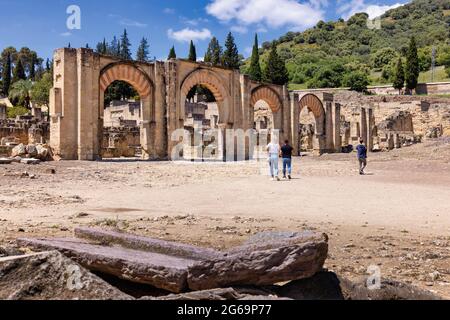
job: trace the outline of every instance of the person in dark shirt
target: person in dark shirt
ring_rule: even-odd
[[[359,161],[360,175],[364,175],[365,173],[364,171],[367,165],[367,149],[365,145],[363,140],[360,140],[360,144],[356,147],[358,159]]]
[[[284,145],[281,148],[281,153],[283,161],[283,178],[286,179],[286,175],[288,172],[288,177],[290,181],[292,178],[292,157],[293,147],[289,145],[289,141],[286,140]]]

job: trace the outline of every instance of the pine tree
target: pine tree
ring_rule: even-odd
[[[222,64],[222,47],[221,47],[219,42],[216,37],[213,37],[210,42],[207,51],[205,55],[204,61],[210,63],[214,66],[218,66]]]
[[[71,48],[71,43],[69,42],[68,44],[68,48]]]
[[[403,62],[401,57],[400,57],[397,64],[396,70],[394,76],[393,83],[393,87],[401,92],[401,91],[404,87],[405,83],[405,75]]]
[[[227,37],[225,45],[225,51],[223,55],[223,66],[224,66],[230,69],[239,69],[240,65],[240,59],[237,47],[233,36],[231,32],[230,32]]]
[[[255,41],[251,58],[251,64],[249,68],[248,73],[250,77],[251,80],[258,81],[258,82],[262,80],[262,73],[260,63],[259,49],[258,42],[258,38],[256,34],[255,37]]]
[[[12,83],[14,83],[20,80],[25,80],[26,78],[25,72],[22,61],[23,60],[19,59],[18,60],[15,67],[13,72],[13,76]]]
[[[170,50],[168,58],[168,60],[174,59],[178,58],[177,57],[175,50],[175,47],[173,46]]]
[[[89,44],[87,42],[85,48],[88,49],[90,49]]]
[[[196,48],[192,40],[191,40],[190,44],[189,55],[188,60],[191,61],[196,62],[197,60]]]
[[[98,43],[96,49],[97,53],[105,55],[108,54],[108,46],[106,42],[106,40],[104,37],[103,41]]]
[[[420,70],[418,52],[416,42],[414,37],[412,37],[410,43],[406,59],[407,59],[406,64],[405,73],[406,87],[411,93],[417,87]]]
[[[118,37],[114,36],[108,49],[108,50],[107,54],[116,57],[120,57],[120,41],[116,38]]]
[[[11,53],[7,53],[5,58],[4,56],[4,58],[2,72],[2,80],[3,78],[2,86],[2,90],[3,94],[8,95],[10,86],[11,84],[11,63],[12,65]]]
[[[149,46],[148,41],[146,38],[142,38],[142,39],[138,48],[136,58],[137,61],[145,62],[148,61],[149,51]]]
[[[284,61],[280,57],[277,52],[277,48],[275,44],[273,44],[268,59],[267,65],[264,71],[264,81],[274,84],[279,85],[285,85],[289,81],[289,77],[287,69]]]
[[[120,52],[120,57],[125,60],[132,60],[132,57],[130,49],[131,45],[131,44],[128,38],[127,30],[125,29],[124,28],[124,32],[122,36],[121,36],[119,52]]]

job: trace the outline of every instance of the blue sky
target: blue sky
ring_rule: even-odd
[[[108,41],[115,35],[120,35],[125,27],[128,31],[134,53],[141,37],[149,38],[151,56],[161,60],[166,57],[171,46],[175,45],[179,57],[187,56],[190,38],[195,40],[199,57],[203,56],[211,36],[217,36],[222,44],[228,32],[232,31],[235,36],[240,52],[246,56],[250,54],[254,33],[258,32],[261,42],[277,38],[288,31],[300,31],[314,25],[320,20],[334,20],[340,17],[346,18],[357,12],[367,12],[373,17],[381,14],[390,8],[406,3],[408,0],[198,0],[194,1],[176,0],[159,1],[150,0],[0,0],[0,49],[11,45],[18,48],[25,46],[37,51],[39,55],[46,58],[51,56],[54,49],[66,46],[70,42],[73,47],[83,47],[88,43],[92,48],[105,37]],[[69,5],[77,5],[81,11],[81,30],[68,30],[66,23],[69,16],[66,12]]]

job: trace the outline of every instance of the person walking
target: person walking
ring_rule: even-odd
[[[274,141],[276,140],[272,138],[272,142],[268,144],[267,149],[268,154],[269,158],[270,174],[273,182],[274,181],[280,181],[279,174],[279,165],[280,145]]]
[[[281,148],[281,152],[283,164],[283,179],[287,179],[291,180],[292,178],[292,157],[293,147],[289,145],[289,141],[287,139],[284,144]]]
[[[364,143],[364,140],[361,139],[359,144],[356,149],[359,162],[359,169],[360,175],[364,175],[365,173],[365,171],[364,171],[367,166],[367,148]]]

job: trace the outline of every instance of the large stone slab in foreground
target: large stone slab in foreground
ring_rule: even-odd
[[[20,245],[42,250],[56,250],[90,270],[112,275],[122,279],[137,283],[146,284],[175,293],[179,293],[187,289],[187,268],[192,265],[196,261],[185,258],[172,256],[146,251],[135,250],[117,246],[114,247],[90,243],[84,240],[78,239],[18,239]]]
[[[189,268],[188,283],[191,290],[205,290],[215,288],[244,285],[254,285],[261,286],[308,278],[313,276],[322,269],[328,253],[328,239],[326,235],[311,233],[304,234],[300,233],[284,237],[278,237],[267,241],[263,238],[249,242],[243,246],[232,249],[226,255],[209,260],[198,262]]]
[[[154,239],[107,230],[84,228],[79,228],[74,231],[78,239],[18,239],[19,244],[43,250],[57,250],[90,270],[97,271],[137,283],[148,284],[174,293],[240,286],[267,285],[310,277],[321,271],[328,254],[328,240],[325,235],[311,232],[293,233],[264,233],[253,238],[244,245],[225,252]]]
[[[18,256],[12,256],[0,258],[0,300],[109,300],[127,300],[132,298],[123,293],[110,285],[58,252],[57,251]]]

